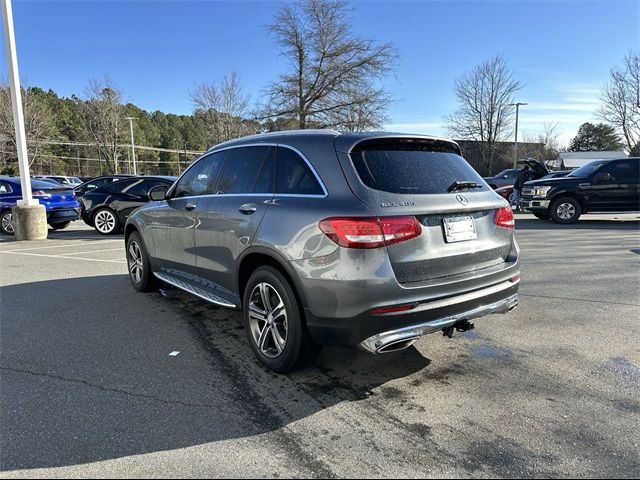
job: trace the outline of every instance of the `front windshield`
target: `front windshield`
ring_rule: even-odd
[[[604,164],[607,162],[601,161],[595,161],[581,167],[568,174],[567,177],[589,177]]]

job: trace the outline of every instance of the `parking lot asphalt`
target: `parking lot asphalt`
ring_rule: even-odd
[[[350,349],[325,348],[317,365],[284,377],[270,373],[258,364],[247,345],[239,313],[218,308],[171,288],[149,294],[136,293],[128,281],[122,236],[104,237],[77,223],[42,242],[16,242],[7,236],[0,239],[0,477],[352,477],[639,477],[640,465],[640,215],[585,216],[576,226],[561,226],[517,214],[517,236],[522,249],[521,306],[511,314],[486,317],[476,322],[476,329],[448,340],[439,334],[424,337],[412,349],[376,357]]]

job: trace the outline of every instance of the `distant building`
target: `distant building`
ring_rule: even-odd
[[[462,140],[455,140],[461,147],[464,158],[483,176],[488,176],[496,174],[505,169],[513,167],[514,142],[496,142],[495,147],[496,151],[493,171],[489,171],[483,163],[480,147],[481,143],[476,141]],[[545,146],[541,143],[519,142],[518,147],[520,153],[519,155],[520,159],[524,152],[528,152],[538,150]]]
[[[556,160],[550,160],[545,163],[552,168],[562,170],[566,170],[579,168],[593,161],[600,160],[614,159],[627,157],[627,154],[623,151],[588,151],[584,152],[561,152]]]

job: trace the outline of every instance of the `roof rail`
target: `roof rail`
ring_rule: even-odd
[[[283,135],[308,135],[319,134],[332,135],[336,136],[341,134],[339,131],[331,129],[299,129],[295,130],[286,130],[263,133],[240,137],[217,144],[208,149],[209,151],[220,146],[236,142],[242,140],[247,140],[268,137]]]

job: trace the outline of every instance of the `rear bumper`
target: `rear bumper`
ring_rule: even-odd
[[[54,209],[47,210],[47,222],[51,224],[52,223],[62,223],[79,219],[79,214],[78,209],[74,208],[58,208]]]
[[[490,304],[481,306],[474,309],[449,316],[433,320],[420,324],[388,331],[368,338],[359,344],[360,348],[371,353],[382,353],[395,350],[402,346],[402,349],[408,347],[424,335],[457,325],[466,320],[466,321],[482,317],[489,314],[498,313],[505,314],[515,309],[518,305],[518,297],[517,294]]]
[[[506,281],[477,290],[458,295],[432,300],[419,301],[414,309],[406,312],[378,315],[365,313],[352,318],[321,318],[314,316],[310,309],[305,310],[308,329],[312,336],[318,343],[345,346],[358,346],[370,352],[379,352],[392,342],[417,340],[420,336],[453,326],[465,320],[476,318],[492,313],[505,313],[517,306],[518,299],[517,295],[519,284]]]

